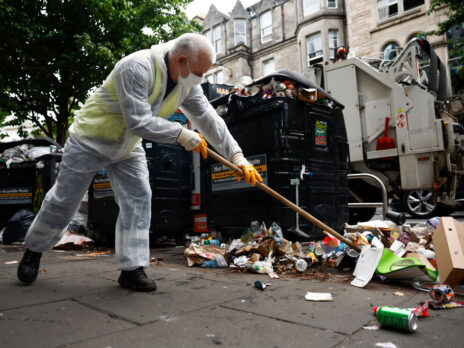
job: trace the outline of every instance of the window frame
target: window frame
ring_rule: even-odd
[[[422,3],[413,7],[412,7],[408,9],[405,8],[405,1],[407,0],[402,0],[403,12],[407,12],[421,6],[425,5],[425,0],[422,0]]]
[[[399,43],[393,40],[391,40],[387,42],[382,46],[382,59],[385,60],[386,60],[385,56],[385,52],[388,47],[388,46],[393,45],[397,45],[393,47],[395,48],[394,49],[388,51],[391,52],[396,51],[395,57],[392,57],[394,58],[388,61],[393,61],[398,55],[399,53],[395,49],[401,47]]]
[[[327,8],[331,9],[338,8],[338,5],[337,0],[327,0],[326,4],[327,6]],[[329,1],[333,1],[335,2],[335,6],[329,6]]]
[[[246,36],[247,28],[246,29],[247,24],[246,19],[241,18],[238,18],[234,19],[234,45],[236,46],[242,43],[245,45],[247,44],[247,40]],[[238,23],[239,22],[243,22],[244,32],[239,34],[237,34],[237,30],[236,23]],[[244,40],[242,41],[237,41],[237,36],[239,35],[243,35]]]
[[[223,70],[219,70],[214,73],[214,77],[215,83],[222,84],[224,84],[224,74]],[[218,78],[221,74],[221,81],[219,81],[219,78]]]
[[[400,13],[399,2],[401,0],[377,0],[377,4],[376,4],[378,20],[382,22],[391,18],[398,15]],[[387,16],[383,18],[381,18],[379,4],[379,3],[383,2],[388,3],[387,5],[382,7],[382,9],[384,8],[388,9],[389,7],[395,5],[396,3],[396,7],[397,9],[395,14],[389,15],[387,13]]]
[[[272,73],[276,71],[275,65],[275,61],[274,57],[272,57],[265,60],[264,59],[262,63],[263,65],[263,76],[265,76]],[[265,71],[265,67],[272,62],[273,66],[273,67],[272,71],[266,74]]]
[[[302,0],[303,14],[304,18],[305,17],[314,13],[320,10],[321,8],[321,1],[319,0]],[[306,1],[311,2],[309,1],[313,1],[317,3],[317,9],[311,10],[310,12],[310,7],[308,6],[307,8],[306,3]]]
[[[216,54],[221,53],[222,53],[222,25],[220,24],[212,28],[213,30],[213,44],[215,51]],[[219,34],[220,32],[220,36],[218,39],[216,36],[217,31]],[[220,48],[218,51],[218,42],[220,44]]]
[[[261,43],[263,44],[272,41],[273,37],[273,27],[272,14],[272,10],[268,10],[260,14],[260,29]],[[270,24],[265,27],[263,27],[263,17],[269,14],[270,22]],[[270,28],[271,30],[271,32],[269,34],[263,35],[263,30]],[[265,39],[265,38],[269,38],[270,39]]]
[[[308,67],[311,66],[311,61],[321,59],[323,60],[324,53],[322,39],[322,33],[320,32],[316,32],[306,37],[307,55],[307,61]],[[310,40],[312,37],[316,37],[317,36],[319,37],[315,39],[319,39],[320,45],[320,50],[317,50],[312,53],[317,54],[317,52],[320,52],[320,55],[315,55],[314,57],[310,57],[311,52],[310,51]]]
[[[328,40],[329,54],[329,58],[331,59],[335,59],[337,48],[339,45],[339,40],[338,29],[329,29],[328,32]],[[331,45],[331,36],[334,32],[335,34],[335,45],[333,48]],[[332,57],[332,53],[333,51],[333,55]]]
[[[212,30],[211,28],[204,31],[204,36],[208,39],[210,43],[213,43],[212,38]]]

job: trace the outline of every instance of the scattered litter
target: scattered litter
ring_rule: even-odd
[[[387,348],[397,348],[397,347],[394,343],[390,342],[380,342],[375,344],[376,347]]]
[[[8,265],[12,264],[16,264],[19,262],[17,261],[8,261],[4,263]]]
[[[333,301],[333,298],[331,294],[329,293],[319,293],[307,292],[305,296],[305,300],[310,301],[316,301],[320,302],[325,301]]]
[[[461,302],[455,301],[451,301],[447,303],[440,303],[442,304],[432,302],[428,302],[428,306],[429,308],[434,310],[447,309],[464,308],[464,304]]]
[[[394,292],[393,295],[401,297],[404,297],[405,296],[404,293],[400,292],[396,291],[398,292]]]
[[[363,329],[368,330],[379,330],[380,328],[379,326],[375,325],[373,326],[363,326]]]
[[[365,287],[371,279],[378,265],[381,258],[384,247],[380,240],[374,237],[372,241],[372,246],[365,246],[362,250],[356,266],[355,270],[353,274],[356,278],[351,282],[351,285],[359,287]]]
[[[206,337],[210,338],[214,338],[215,336],[215,334],[206,334]]]
[[[418,323],[417,316],[412,310],[403,308],[384,306],[372,309],[376,314],[377,319],[379,323],[383,326],[404,331],[411,333],[416,331]]]
[[[80,257],[98,256],[109,256],[112,252],[111,250],[107,250],[105,251],[89,252],[85,254],[81,254],[81,253],[75,255],[75,256]]]
[[[215,260],[219,256],[224,256],[226,252],[225,248],[217,247],[219,246],[202,245],[198,245],[192,242],[189,246],[184,252],[184,254],[187,258],[189,268],[195,265],[202,265],[204,261]]]
[[[254,284],[255,287],[263,291],[264,291],[265,288],[271,284],[267,283],[263,283],[260,281],[255,281]]]
[[[60,248],[68,250],[69,249],[73,249],[80,248],[93,244],[93,240],[83,235],[74,233],[68,231],[55,246],[55,248]]]
[[[269,275],[268,276],[273,279],[279,279],[279,277],[276,272],[271,272],[267,274]]]
[[[40,269],[38,273],[40,274],[44,274],[48,272],[47,271],[46,269]]]
[[[159,258],[151,258],[149,264],[153,266],[163,266],[164,264],[163,259]]]
[[[440,281],[443,283],[453,287],[460,283],[460,281],[464,279],[464,255],[462,250],[464,243],[464,225],[451,217],[442,217],[433,234],[433,243],[436,255],[437,263],[440,274]]]
[[[450,299],[455,296],[455,295],[451,287],[448,285],[441,284],[441,285],[434,285],[429,293],[431,298],[436,301],[435,303],[437,304],[448,303],[452,300]]]

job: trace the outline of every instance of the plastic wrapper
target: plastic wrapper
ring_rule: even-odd
[[[234,265],[240,268],[245,268],[248,263],[248,258],[245,256],[242,256],[235,258],[233,262],[234,262]]]
[[[247,269],[253,272],[262,274],[266,274],[273,273],[274,271],[272,263],[268,261],[258,261],[247,265]]]

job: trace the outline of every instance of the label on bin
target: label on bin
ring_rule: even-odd
[[[327,122],[319,120],[316,120],[315,125],[315,129],[314,133],[315,137],[315,144],[316,146],[327,147],[327,131],[328,127]]]
[[[244,184],[244,180],[237,182],[235,173],[226,166],[221,164],[214,164],[211,168],[211,173],[212,191],[217,191],[230,190],[242,188],[246,188],[250,189],[254,187],[249,184],[245,183]],[[247,160],[252,164],[253,164],[263,179],[263,183],[267,185],[267,167],[266,154],[248,157],[247,156]]]
[[[0,188],[0,203],[3,204],[13,203],[14,204],[28,204],[32,203],[32,188],[28,187],[17,187],[13,188]]]

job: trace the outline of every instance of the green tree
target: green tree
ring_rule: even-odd
[[[200,30],[200,26],[187,18],[183,11],[189,0],[0,0],[0,83],[0,115],[11,114],[15,117],[7,123],[19,126],[19,131],[25,131],[20,127],[28,120],[34,123],[41,132],[56,139],[60,144],[64,144],[73,113],[88,96],[89,90],[99,85],[107,76],[117,61],[127,54],[176,37],[185,32],[192,32]],[[152,30],[151,34],[144,33],[143,28],[148,28]],[[2,121],[5,117],[0,117],[0,127]]]
[[[464,37],[450,37],[446,34],[454,27],[464,25],[464,1],[460,0],[432,0],[429,12],[429,14],[437,10],[442,8],[443,6],[447,6],[446,13],[447,18],[445,21],[438,23],[438,29],[427,33],[427,35],[446,35],[448,38],[448,44],[452,49],[452,54],[456,57],[458,57],[461,62],[464,63]]]

